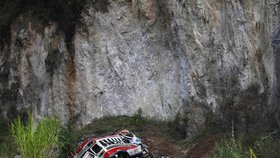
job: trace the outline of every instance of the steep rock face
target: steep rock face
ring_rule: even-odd
[[[211,112],[229,121],[233,121],[240,124],[240,129],[247,128],[248,121],[255,123],[260,121],[252,117],[253,113],[239,113],[235,111],[246,111],[261,112],[260,118],[270,113],[276,114],[279,95],[278,33],[278,1],[249,1],[211,0],[207,1],[197,0],[134,0],[130,1],[120,0],[98,0],[87,2],[76,25],[71,42],[66,34],[55,21],[44,22],[31,13],[21,13],[10,25],[8,34],[0,44],[0,85],[1,111],[2,115],[11,118],[29,108],[33,109],[38,116],[56,114],[65,122],[69,121],[79,122],[85,124],[96,118],[109,115],[132,115],[142,108],[143,116],[157,119],[168,120],[179,118],[179,124],[183,127],[187,137],[191,138],[203,129],[207,120],[207,114]],[[256,101],[250,103],[247,99]]]
[[[69,55],[65,45],[63,33],[59,31],[57,25],[53,23],[49,23],[48,26],[43,26],[35,19],[27,15],[21,15],[10,25],[10,35],[9,44],[4,41],[4,45],[1,54],[2,59],[1,76],[2,81],[1,84],[1,109],[7,117],[12,118],[19,112],[24,109],[31,107],[35,112],[41,115],[51,114],[55,112],[64,119],[68,117],[68,107],[66,107],[67,85],[66,70],[68,69],[66,64],[69,59]]]
[[[272,100],[279,92],[273,91],[278,82],[276,75],[275,63],[277,63],[275,56],[277,52],[272,50],[271,39],[275,33],[278,22],[278,7],[275,2],[269,1],[230,1],[226,0],[220,1],[213,0],[209,1],[202,1],[198,0],[192,1],[176,0],[178,1],[166,1],[162,2],[169,12],[168,14],[172,16],[171,25],[171,30],[179,46],[183,51],[186,57],[188,97],[189,102],[183,111],[181,118],[187,117],[182,125],[186,127],[188,137],[192,137],[204,124],[200,110],[209,107],[216,113],[220,113],[225,120],[236,122],[239,129],[249,128],[247,124],[261,122],[263,123],[269,120],[261,119],[268,113],[274,113],[278,103]],[[255,97],[252,96],[244,98],[248,94],[255,94]],[[244,111],[254,111],[252,114]],[[188,111],[194,111],[188,115]],[[206,111],[203,116],[207,115]],[[262,98],[261,102],[258,98]],[[275,120],[275,118],[270,119]]]
[[[81,120],[86,120],[90,121],[93,117],[100,117],[106,115],[133,115],[137,110],[141,108],[144,116],[160,119],[170,119],[174,118],[182,103],[180,103],[180,83],[179,79],[180,73],[180,64],[175,52],[165,46],[164,39],[165,34],[162,27],[161,20],[155,22],[154,15],[158,13],[151,13],[157,9],[147,9],[148,11],[144,13],[148,19],[144,19],[141,14],[142,9],[139,10],[139,16],[135,17],[130,9],[131,3],[111,1],[109,6],[108,12],[97,12],[90,6],[83,14],[82,25],[79,27],[74,41],[76,50],[76,56],[75,60],[78,78],[77,81],[77,104],[82,106],[82,112],[86,118]],[[154,7],[154,5],[146,5],[144,8]]]

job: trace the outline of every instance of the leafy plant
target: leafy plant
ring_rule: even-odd
[[[62,128],[61,127],[59,141],[62,142],[63,142],[63,147],[61,148],[59,157],[68,157],[72,150],[73,152],[74,150],[78,143],[77,143],[80,138],[80,141],[82,136],[81,130],[75,129],[72,128],[71,125],[68,125]]]
[[[59,148],[62,144],[59,141],[59,136],[60,124],[58,120],[57,120],[53,117],[48,117],[39,121],[37,125],[34,120],[34,119],[30,113],[29,116],[27,124],[25,126],[24,124],[20,117],[14,122],[11,125],[10,132],[13,138],[13,140],[19,153],[20,153],[21,157],[26,158],[41,158],[54,157],[57,153]]]
[[[140,128],[142,128],[145,123],[145,120],[142,116],[143,111],[141,110],[143,109],[139,108],[136,113],[132,116],[132,125],[134,125]]]
[[[249,152],[243,150],[242,147],[241,143],[233,138],[228,139],[230,140],[225,140],[224,142],[216,144],[214,148],[214,152],[211,158],[248,158],[249,156]]]
[[[222,141],[222,142],[215,145],[213,155],[212,154],[211,158],[248,158],[250,154],[248,153],[250,152],[246,151],[243,150],[241,142],[239,140],[235,139],[234,134],[234,125],[232,121],[232,127],[231,136],[227,139]]]

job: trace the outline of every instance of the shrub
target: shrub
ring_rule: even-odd
[[[234,127],[232,122],[232,127],[231,136],[227,139],[222,141],[222,142],[215,145],[213,155],[212,154],[211,158],[248,158],[249,156],[249,152],[243,150],[241,142],[239,140],[235,139],[234,134]]]
[[[245,151],[243,151],[242,146],[240,142],[236,140],[231,138],[232,139],[226,140],[224,142],[216,144],[214,148],[214,152],[211,158],[248,158],[249,156],[249,152]]]
[[[26,126],[23,122],[18,116],[18,118],[15,122],[11,124],[10,132],[13,138],[13,140],[19,153],[20,153],[21,157],[26,158],[40,158],[53,157],[56,155],[61,144],[59,142],[59,137],[60,123],[53,117],[48,117],[39,121],[37,125],[30,113],[29,116]]]
[[[59,138],[60,142],[63,142],[63,147],[61,148],[59,157],[68,157],[71,151],[75,151],[74,150],[77,146],[78,142],[83,138],[81,130],[72,128],[71,125],[68,124],[68,125],[62,128],[61,128],[60,132],[60,136]]]
[[[135,126],[136,126],[141,129],[145,123],[145,120],[142,116],[143,112],[141,108],[139,108],[136,113],[132,116],[132,120],[131,124]]]

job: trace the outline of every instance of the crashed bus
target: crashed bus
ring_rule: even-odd
[[[137,137],[131,132],[127,130],[123,130],[121,131],[115,133],[115,134],[103,137],[94,138],[94,137],[89,138],[80,143],[76,149],[74,153],[70,154],[72,158],[152,158],[151,154],[148,150],[146,145],[142,143],[141,139]]]

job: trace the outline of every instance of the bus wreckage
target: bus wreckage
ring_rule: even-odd
[[[149,151],[147,150],[148,146],[142,143],[141,139],[137,137],[131,132],[127,130],[122,130],[120,131],[115,133],[115,134],[103,137],[94,138],[94,137],[89,138],[80,143],[74,152],[74,153],[71,154],[71,158],[151,158],[153,157]]]

